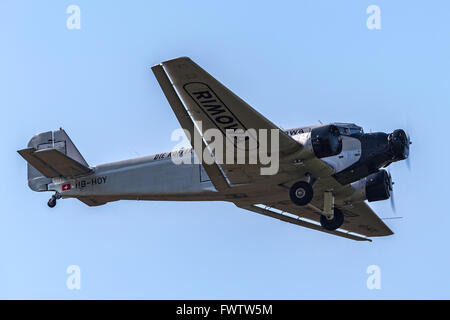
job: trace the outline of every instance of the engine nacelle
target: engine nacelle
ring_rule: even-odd
[[[339,129],[334,125],[326,125],[311,129],[311,142],[314,153],[317,158],[321,158],[333,156],[341,153],[342,149],[342,138],[340,134]]]
[[[385,200],[389,199],[391,195],[392,184],[390,176],[386,170],[382,170],[370,175],[366,178],[365,191],[367,200],[370,202],[376,201]]]
[[[349,200],[357,202],[367,200],[370,202],[377,201],[386,200],[390,198],[392,190],[392,183],[391,178],[389,174],[386,170],[379,170],[379,171],[351,184],[352,187],[355,191],[352,196]]]

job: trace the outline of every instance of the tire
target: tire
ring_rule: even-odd
[[[290,197],[292,202],[297,205],[302,206],[306,205],[312,200],[313,196],[314,195],[312,186],[308,183],[304,181],[301,181],[296,183],[291,187],[290,192]]]
[[[52,197],[53,198],[49,199],[47,204],[50,208],[54,208],[56,205],[56,199],[55,199]]]
[[[344,221],[344,216],[342,212],[342,211],[337,208],[334,208],[334,215],[333,219],[330,220],[325,217],[327,216],[321,215],[320,220],[321,226],[325,229],[331,231],[333,231],[341,227]]]

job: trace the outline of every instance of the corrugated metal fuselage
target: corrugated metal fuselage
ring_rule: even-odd
[[[99,165],[93,168],[94,174],[72,180],[56,179],[48,188],[60,192],[63,197],[109,197],[117,199],[150,200],[198,200],[223,200],[223,196],[218,193],[201,165],[196,163],[186,164],[175,164],[170,157],[170,153],[142,157]]]

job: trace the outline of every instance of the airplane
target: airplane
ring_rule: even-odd
[[[28,147],[17,152],[28,162],[28,185],[35,192],[51,191],[55,192],[48,202],[48,206],[54,208],[59,198],[75,198],[90,206],[99,206],[113,201],[126,200],[187,201],[228,201],[241,208],[296,225],[357,241],[372,241],[371,237],[389,236],[394,233],[370,207],[367,202],[386,200],[392,197],[393,185],[391,174],[385,169],[389,164],[409,158],[411,140],[404,130],[398,129],[391,132],[364,133],[363,128],[351,123],[329,123],[282,130],[259,113],[189,58],[182,57],[169,60],[156,65],[151,68],[163,92],[193,148],[183,149],[93,166],[89,166],[70,138],[63,129],[36,134],[28,143]],[[269,153],[277,157],[278,167],[275,173],[262,174],[262,169],[267,167],[267,163],[226,162],[216,160],[211,139],[204,138],[208,130],[214,130],[224,136],[224,141],[238,153],[239,145],[245,161],[249,159],[249,152],[254,149],[263,149],[263,142],[256,137],[227,140],[230,131],[251,130],[266,130],[279,139],[265,143],[278,147]],[[183,163],[174,163],[175,155],[182,155],[194,161]],[[248,147],[252,139],[257,141],[253,149]],[[200,141],[201,148],[195,147],[196,141]],[[202,151],[211,158],[202,157]]]

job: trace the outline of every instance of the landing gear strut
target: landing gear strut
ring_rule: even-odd
[[[313,196],[314,195],[312,186],[307,182],[303,181],[299,181],[292,186],[289,193],[290,195],[291,201],[297,205],[302,206],[306,205],[312,200]]]
[[[60,199],[61,197],[62,196],[58,193],[56,193],[48,200],[47,205],[51,208],[52,208],[56,206],[57,199]]]

